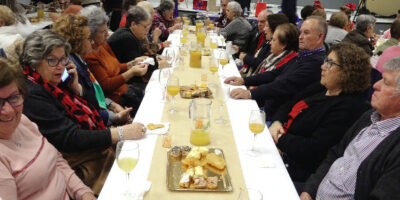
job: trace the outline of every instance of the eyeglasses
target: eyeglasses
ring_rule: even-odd
[[[334,61],[333,60],[326,57],[324,60],[325,65],[327,69],[329,69],[333,67],[333,65],[338,65],[336,66],[342,67],[342,66],[338,64]]]
[[[23,101],[23,95],[21,94],[15,94],[17,95],[13,95],[7,98],[0,98],[0,110],[2,109],[6,101],[13,107],[16,107],[22,105]]]
[[[146,25],[139,23],[141,25],[146,29],[149,29],[150,28],[152,24]]]
[[[49,58],[46,59],[48,63],[51,67],[55,67],[59,65],[60,63],[65,66],[66,65],[68,64],[69,60],[69,58],[67,57],[63,57],[59,59]]]
[[[96,32],[100,34],[104,34],[108,33],[108,30],[106,29],[102,31],[101,31]]]

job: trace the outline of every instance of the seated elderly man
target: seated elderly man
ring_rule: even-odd
[[[342,41],[345,42],[350,42],[354,43],[362,48],[370,55],[372,55],[373,47],[372,43],[370,42],[369,38],[373,36],[376,22],[376,18],[371,15],[359,15],[356,19],[356,29],[348,33]]]
[[[347,16],[342,12],[336,12],[331,15],[329,23],[327,35],[325,39],[325,43],[329,46],[331,46],[340,42],[341,42],[348,33],[344,28],[345,28],[348,22]]]
[[[398,44],[400,40],[400,19],[396,19],[392,24],[390,29],[391,37],[391,38],[381,45],[377,47],[377,48],[374,53],[376,55],[380,55],[384,52],[383,51],[392,46],[394,46]]]
[[[221,10],[222,8],[221,16],[216,20],[217,26],[217,27],[222,28],[223,28],[229,24],[230,22],[230,21],[227,17],[226,12],[226,8],[230,0],[221,0]]]
[[[324,161],[319,167],[315,174],[308,179],[301,195],[301,200],[318,199],[328,199],[332,200],[351,199],[400,199],[400,132],[400,56],[387,62],[384,66],[383,79],[379,81],[374,85],[375,91],[372,98],[371,104],[374,109],[366,112],[347,132],[339,144],[332,148]]]
[[[248,21],[246,19],[241,16],[243,11],[239,3],[233,1],[228,3],[226,10],[227,18],[232,21],[224,28],[220,29],[220,34],[225,37],[227,41],[232,41],[232,43],[242,48],[245,47],[247,38],[248,38],[252,27]]]
[[[238,88],[231,91],[230,96],[235,99],[253,99],[265,102],[264,103],[264,109],[267,114],[267,119],[273,116],[279,107],[289,100],[295,95],[311,84],[320,81],[321,66],[325,57],[325,50],[323,43],[327,29],[327,25],[324,19],[318,16],[310,16],[302,25],[299,38],[299,46],[300,52],[297,59],[292,59],[277,69],[253,76],[244,78],[236,77],[230,77],[225,80],[225,83],[235,85],[258,86],[256,89],[246,90]]]

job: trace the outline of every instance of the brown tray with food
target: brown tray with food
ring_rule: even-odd
[[[212,94],[211,90],[207,87],[204,87],[195,85],[192,85],[188,86],[181,86],[180,89],[180,96],[183,98],[190,99],[202,97],[205,98],[212,98]]]
[[[175,146],[167,152],[168,159],[167,166],[167,186],[169,190],[176,191],[218,192],[229,192],[233,189],[226,165],[224,155],[222,150],[217,148],[194,147],[184,146]]]

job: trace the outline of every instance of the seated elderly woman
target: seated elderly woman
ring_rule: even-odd
[[[259,74],[267,71],[271,71],[280,67],[287,62],[293,58],[297,57],[297,53],[299,46],[299,40],[298,42],[299,32],[297,27],[292,24],[286,23],[287,24],[282,24],[277,27],[273,34],[271,42],[271,54],[261,62],[257,68],[253,73],[253,75]]]
[[[232,1],[228,3],[226,10],[227,17],[231,22],[225,27],[219,30],[219,33],[226,38],[226,41],[232,41],[232,44],[239,46],[242,50],[245,46],[245,42],[246,42],[252,28],[252,27],[248,21],[243,17],[242,16],[242,9],[239,3],[235,2],[236,1]]]
[[[139,106],[130,104],[135,101],[135,96],[131,96],[136,92],[134,87],[130,84],[125,83],[135,76],[143,76],[147,71],[147,65],[142,64],[138,65],[138,59],[122,64],[117,60],[106,40],[108,36],[107,26],[108,18],[106,14],[101,8],[94,6],[85,7],[80,13],[88,18],[90,30],[90,35],[93,51],[90,53],[84,56],[84,58],[87,63],[90,70],[98,81],[105,93],[105,95],[121,105],[126,106]]]
[[[78,83],[78,74],[75,65],[69,60],[68,56],[71,48],[67,41],[57,34],[49,30],[34,31],[25,41],[23,52],[20,59],[27,79],[28,94],[27,94],[23,112],[28,118],[37,124],[41,133],[59,150],[85,184],[91,187],[95,194],[99,193],[110,169],[114,160],[114,154],[109,148],[112,144],[116,144],[120,140],[141,138],[147,129],[141,124],[137,123],[111,128],[105,126],[101,117],[95,108],[81,97],[84,88]],[[67,83],[62,83],[61,78],[65,68],[72,79]]]
[[[113,104],[110,100],[105,99],[103,91],[89,69],[88,68],[88,64],[84,61],[82,57],[92,52],[91,39],[90,35],[91,35],[90,29],[88,25],[88,19],[81,15],[70,15],[61,16],[53,25],[53,30],[60,35],[68,40],[72,47],[72,51],[70,55],[70,58],[77,68],[79,78],[78,80],[80,84],[84,89],[83,97],[98,109],[104,120],[108,122],[118,122],[125,123],[129,117],[129,112],[132,117],[134,116],[144,95],[139,90],[131,94],[133,98],[126,102],[123,106],[130,107],[126,109],[122,109],[121,106],[114,104],[117,109],[112,109],[119,114],[114,115],[114,112],[111,112]],[[110,107],[110,111],[106,109]],[[144,65],[145,70],[147,71],[147,69]]]
[[[0,180],[1,184],[0,191],[0,196],[5,199],[69,199],[69,196],[75,199],[95,199],[91,190],[86,186],[81,181],[63,158],[61,154],[43,137],[35,123],[31,122],[26,116],[22,114],[24,98],[27,89],[24,76],[20,69],[5,59],[0,58],[0,149]]]
[[[272,136],[278,148],[281,150],[283,159],[287,165],[287,169],[293,181],[304,182],[317,168],[325,157],[329,149],[340,141],[346,131],[369,107],[364,98],[363,92],[368,89],[370,82],[370,76],[371,66],[369,62],[369,56],[359,47],[350,43],[340,43],[333,46],[332,47],[324,63],[321,67],[322,71],[320,84],[312,85],[308,88],[300,93],[289,102],[283,105],[273,117],[273,123],[269,129]]]
[[[171,1],[161,1],[160,5],[156,9],[152,23],[152,30],[153,30],[157,28],[161,30],[160,40],[163,41],[167,40],[170,33],[171,33],[175,30],[183,28],[181,23],[175,23],[174,20],[173,16],[174,12],[174,3]]]
[[[289,20],[284,13],[278,13],[276,14],[271,14],[267,16],[267,19],[263,30],[264,32],[266,42],[263,45],[259,50],[259,51],[254,54],[249,54],[242,52],[240,54],[238,58],[242,60],[244,65],[247,65],[247,70],[243,71],[243,72],[247,71],[247,75],[250,75],[256,71],[256,69],[265,58],[270,55],[271,47],[271,40],[276,29],[278,25],[282,24],[289,23]]]

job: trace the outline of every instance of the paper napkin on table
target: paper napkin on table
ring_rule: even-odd
[[[146,123],[146,127],[147,129],[146,134],[155,134],[159,135],[166,134],[168,132],[170,123],[168,122],[163,122],[165,123],[160,122],[158,123],[151,123],[154,124],[162,124],[165,126],[162,128],[160,128],[152,130],[149,129],[148,126],[150,123]]]
[[[135,189],[133,190],[134,196],[130,199],[135,200],[143,200],[143,197],[145,193],[149,190],[152,184],[151,182],[147,181],[146,182],[139,184],[135,184],[134,187]]]

